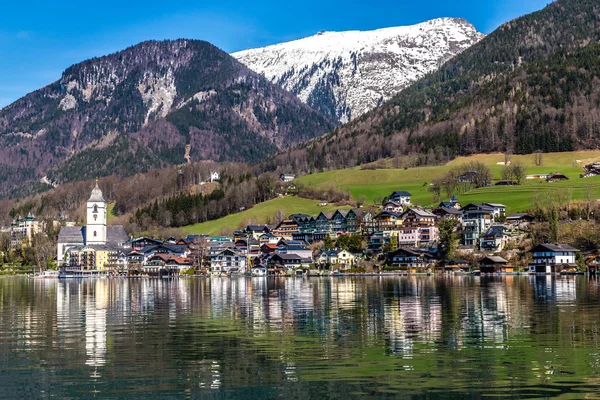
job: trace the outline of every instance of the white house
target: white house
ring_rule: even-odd
[[[287,174],[281,174],[280,176],[280,180],[285,183],[291,182],[295,179],[295,175]]]
[[[579,250],[568,245],[564,244],[540,244],[532,249],[530,252],[533,253],[533,261],[529,265],[529,271],[536,273],[559,273],[563,271],[573,271],[577,268],[576,259],[576,254]]]
[[[216,273],[241,272],[245,272],[247,267],[247,257],[243,254],[232,248],[226,248],[215,254],[211,255],[211,262],[210,266],[211,272]]]
[[[400,204],[404,206],[409,206],[411,203],[411,197],[412,197],[411,193],[410,193],[406,191],[395,191],[389,196],[388,197],[388,201],[393,201]]]
[[[483,204],[492,208],[494,212],[493,213],[494,219],[505,216],[506,210],[506,206],[502,204],[496,203],[485,203]]]
[[[210,172],[210,177],[209,181],[212,182],[216,182],[220,180],[220,176],[219,172],[214,171],[216,172]]]
[[[328,265],[332,267],[337,267],[341,269],[350,269],[354,265],[356,260],[356,256],[346,250],[336,249],[332,249],[330,250],[326,250],[322,252],[318,255],[316,259],[316,263],[322,265]]]

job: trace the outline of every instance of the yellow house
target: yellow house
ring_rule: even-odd
[[[103,271],[108,269],[109,263],[109,250],[97,249],[96,252],[96,269],[100,271]]]

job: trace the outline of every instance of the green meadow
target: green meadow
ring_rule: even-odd
[[[317,201],[291,196],[278,198],[259,204],[252,208],[239,213],[229,215],[220,219],[187,226],[183,228],[187,233],[194,234],[198,234],[219,235],[223,229],[234,230],[251,223],[259,224],[264,223],[273,218],[274,214],[280,210],[284,210],[286,216],[295,213],[303,213],[311,215],[316,215],[323,211],[332,211],[338,208],[343,209],[349,207],[336,207],[335,205],[319,206]]]
[[[442,177],[451,167],[470,161],[481,161],[490,167],[496,180],[500,180],[503,166],[504,154],[487,154],[458,158],[443,166],[426,167],[403,169],[362,170],[358,168],[343,170],[337,170],[305,176],[298,179],[299,182],[315,187],[327,187],[334,185],[340,189],[348,190],[355,200],[363,196],[369,204],[375,199],[385,197],[395,190],[405,190],[413,194],[413,203],[425,206],[434,206],[432,193],[427,191],[432,180]],[[560,172],[569,177],[570,181],[547,183],[543,180],[526,180],[522,186],[496,186],[477,189],[457,196],[462,205],[472,202],[496,202],[506,204],[509,212],[525,211],[531,207],[537,193],[546,196],[556,196],[561,192],[572,191],[572,199],[584,199],[587,195],[587,187],[591,186],[596,199],[600,194],[600,177],[579,178],[585,164],[600,159],[600,151],[583,151],[581,152],[553,153],[543,154],[543,166],[534,166],[533,155],[512,155],[512,162],[519,161],[526,165],[528,175]]]
[[[427,191],[432,180],[442,177],[453,166],[472,161],[480,161],[488,165],[494,174],[495,180],[500,180],[504,159],[504,154],[486,154],[467,157],[460,157],[443,166],[424,167],[404,169],[392,169],[362,170],[358,168],[331,171],[299,177],[297,181],[313,187],[328,188],[332,185],[339,189],[348,190],[355,201],[363,196],[368,204],[373,203],[374,199],[385,197],[395,190],[405,190],[411,192],[415,204],[426,206],[434,206],[432,193]],[[588,187],[591,187],[594,198],[600,197],[600,177],[579,178],[585,164],[600,160],[600,150],[562,153],[548,153],[543,155],[543,165],[535,167],[533,155],[512,155],[512,162],[519,161],[526,165],[528,175],[558,172],[565,174],[571,179],[563,182],[547,183],[543,180],[526,180],[522,186],[495,186],[477,189],[458,195],[458,199],[463,205],[472,202],[493,202],[505,204],[509,213],[525,211],[531,208],[536,196],[559,197],[563,193],[571,193],[573,199],[586,199]],[[267,201],[252,208],[217,220],[188,226],[183,228],[187,233],[217,235],[224,229],[234,230],[249,222],[264,223],[271,219],[278,210],[284,210],[285,214],[300,213],[315,215],[322,211],[332,211],[339,207],[331,206],[319,207],[316,200],[304,199],[292,196]]]

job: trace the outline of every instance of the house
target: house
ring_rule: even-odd
[[[245,272],[248,264],[247,257],[235,249],[226,248],[210,256],[210,268],[211,272],[216,273]]]
[[[494,273],[509,272],[513,272],[513,267],[508,265],[508,261],[501,257],[497,256],[486,256],[479,262],[480,266],[480,273]]]
[[[218,182],[220,180],[220,176],[219,172],[215,172],[210,172],[209,182]]]
[[[281,238],[277,236],[270,232],[264,234],[259,237],[259,241],[261,244],[277,244]]]
[[[454,209],[459,210],[463,207],[461,205],[456,198],[456,197],[453,196],[449,201],[442,201],[438,206],[438,208],[452,208]]]
[[[529,251],[533,254],[533,260],[529,265],[529,272],[536,273],[559,273],[563,271],[575,271],[577,267],[576,260],[576,255],[580,250],[577,249],[565,244],[540,244]]]
[[[288,218],[294,221],[298,224],[298,233],[305,234],[311,234],[316,232],[316,218],[305,214],[293,214]]]
[[[313,262],[312,258],[304,258],[296,254],[276,254],[269,259],[268,263],[271,268],[283,268],[289,271],[300,268],[305,269],[309,268]]]
[[[268,243],[264,243],[263,245],[262,243],[260,250],[262,254],[267,254],[265,255],[271,254],[275,254],[278,248],[277,244]]]
[[[438,240],[439,236],[439,229],[435,222],[437,218],[435,215],[421,208],[414,207],[407,210],[402,216],[402,224],[399,229],[398,240],[399,245],[407,245],[422,246],[430,244]]]
[[[190,252],[187,246],[183,245],[171,245],[162,244],[158,245],[149,245],[138,251],[143,255],[143,262],[146,263],[148,259],[157,254],[166,254],[186,258],[189,256]]]
[[[432,263],[432,256],[426,251],[414,248],[400,248],[387,254],[387,264],[390,266],[413,270],[424,270]]]
[[[389,200],[383,203],[383,205],[382,210],[385,211],[395,213],[401,213],[404,209],[403,205],[398,202]]]
[[[565,175],[557,172],[556,173],[550,174],[546,179],[547,182],[549,183],[568,180],[570,179]]]
[[[338,249],[332,249],[328,250],[325,250],[318,254],[315,259],[315,263],[326,269],[330,269],[330,268],[343,270],[347,269],[351,269],[354,264],[355,264],[356,256],[346,250]]]
[[[333,212],[321,212],[315,219],[315,233],[329,234],[333,233],[332,228],[331,220],[334,214]]]
[[[581,178],[583,178],[600,175],[600,162],[595,162],[584,166],[584,169],[585,173],[580,175]]]
[[[30,245],[34,235],[40,233],[44,229],[45,225],[42,221],[38,221],[34,215],[30,212],[24,219],[20,216],[15,219],[11,224],[9,231],[11,238],[11,247],[16,247],[22,244],[22,243],[25,238]]]
[[[299,226],[297,222],[293,219],[286,219],[281,222],[278,225],[273,231],[274,235],[279,237],[291,240],[294,233],[298,233]]]
[[[170,273],[174,273],[178,274],[185,270],[192,268],[192,262],[187,258],[164,254],[158,254],[146,260],[148,261],[143,265],[142,270],[150,275],[159,274],[163,271]]]
[[[129,242],[131,247],[135,250],[140,250],[144,248],[145,247],[153,245],[161,245],[162,243],[161,241],[146,237],[139,237],[141,238],[133,239]]]
[[[291,182],[295,179],[295,175],[289,174],[281,174],[280,176],[280,180],[285,183]]]
[[[448,260],[444,260],[439,262],[436,266],[436,272],[446,273],[467,272],[471,272],[471,267],[468,262],[468,261],[460,259],[452,259]]]
[[[550,174],[535,174],[531,175],[527,175],[526,178],[527,180],[538,179],[547,179],[549,175]]]
[[[369,243],[368,241],[366,252],[379,253],[383,251],[383,247],[387,244],[391,242],[391,234],[388,232],[380,232],[374,234],[370,236]]]
[[[304,243],[297,242],[291,241],[286,242],[280,242],[277,247],[276,254],[296,254],[303,258],[312,258],[312,250],[306,247]]]
[[[493,217],[494,215],[494,220],[505,216],[506,210],[506,206],[502,204],[496,203],[484,203],[484,205],[488,206],[492,208],[493,208],[494,212]]]
[[[409,206],[411,203],[411,197],[412,197],[411,193],[410,193],[406,191],[395,191],[390,195],[389,195],[387,199],[388,201],[392,201],[400,204],[403,206]]]
[[[493,223],[495,208],[482,204],[470,203],[462,209],[463,244],[467,246],[473,246],[478,244],[479,237],[490,228]]]
[[[458,209],[450,207],[439,207],[437,208],[432,210],[432,213],[438,217],[440,219],[454,219],[460,222],[462,222],[462,211]]]
[[[482,251],[497,252],[503,250],[507,243],[509,237],[506,232],[506,228],[501,225],[494,225],[489,228],[484,234],[482,234],[479,240],[479,246]]]
[[[244,232],[250,237],[250,235],[253,239],[257,240],[265,233],[267,233],[271,230],[265,225],[249,225],[245,228]]]
[[[399,213],[384,211],[375,216],[373,219],[373,226],[375,232],[384,232],[397,231],[401,227],[402,223],[402,215]]]
[[[506,217],[505,223],[508,224],[513,225],[517,225],[526,224],[532,222],[534,219],[534,217],[526,213],[514,213],[516,214],[511,214]]]

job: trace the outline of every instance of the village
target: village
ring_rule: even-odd
[[[512,274],[516,273],[569,274],[582,273],[586,267],[578,250],[566,244],[543,243],[528,249],[527,263],[514,261],[519,258],[518,246],[528,236],[528,228],[535,218],[528,213],[506,214],[506,205],[494,203],[462,205],[455,197],[441,202],[436,208],[425,209],[413,203],[408,191],[392,191],[376,209],[356,208],[322,212],[317,215],[291,214],[275,225],[249,225],[230,236],[191,235],[181,238],[130,237],[122,226],[107,225],[107,204],[97,183],[87,202],[87,226],[66,225],[60,229],[56,251],[56,271],[46,271],[47,276],[75,277],[98,276],[157,276],[202,275],[223,276],[244,275],[263,276],[272,275],[295,276],[343,274],[430,274],[440,273],[461,274]],[[10,229],[12,246],[17,246],[41,230],[41,223],[30,213],[26,218],[17,217]],[[588,265],[595,273],[595,260]],[[294,180],[287,176],[281,179]]]

